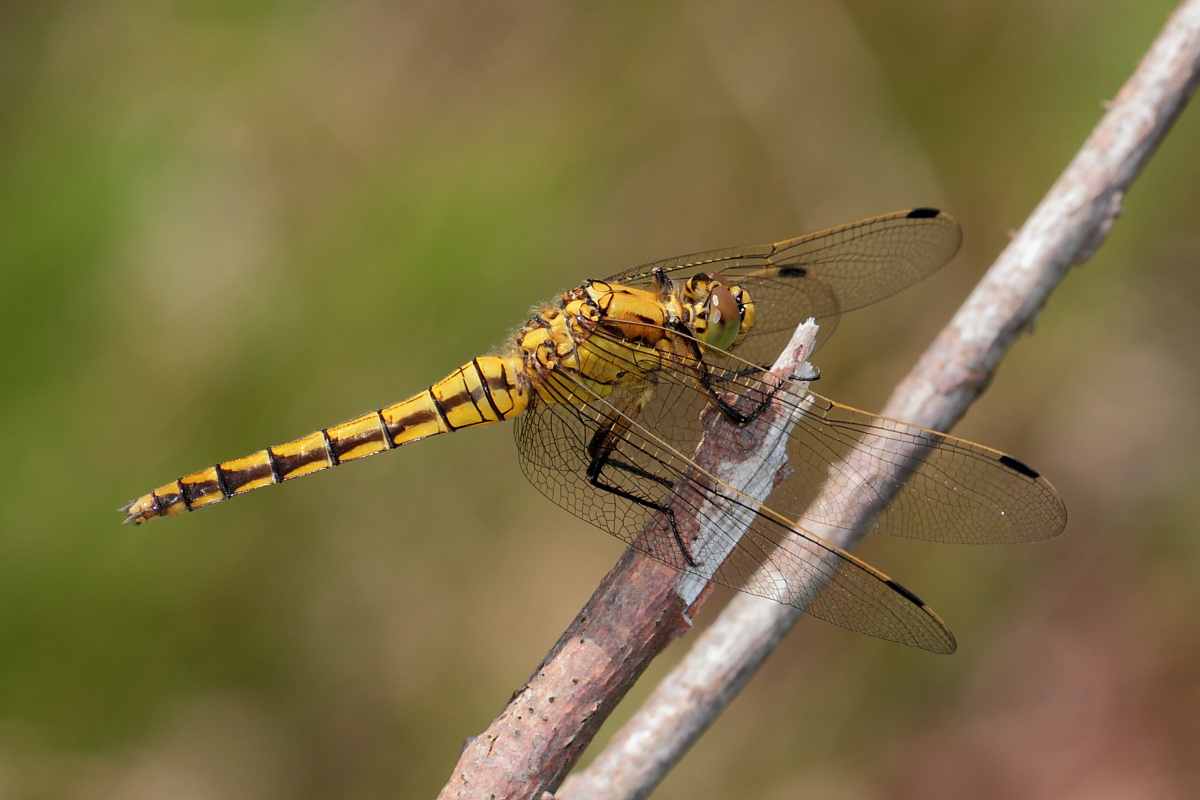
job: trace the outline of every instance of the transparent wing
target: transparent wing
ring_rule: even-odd
[[[845,407],[797,386],[771,400],[798,408],[800,417],[786,444],[791,473],[780,477],[764,508],[744,498],[724,499],[725,489],[692,459],[703,432],[699,411],[715,397],[743,409],[760,407],[771,396],[758,367],[730,355],[702,361],[693,354],[701,351],[677,333],[676,347],[646,379],[617,387],[607,398],[596,397],[566,372],[555,373],[541,385],[547,396],[563,402],[537,403],[518,420],[516,431],[523,469],[537,488],[567,510],[683,571],[695,571],[685,556],[686,531],[638,539],[648,519],[663,513],[664,498],[683,481],[693,482],[696,499],[682,516],[748,514],[754,519],[714,579],[747,592],[793,603],[806,599],[801,578],[824,576],[834,588],[818,599],[811,613],[857,631],[936,649],[941,622],[930,628],[931,612],[888,579],[804,529],[803,525],[844,527],[851,511],[864,505],[883,509],[866,530],[932,541],[968,543],[1032,542],[1054,537],[1065,527],[1065,510],[1055,489],[1032,469],[999,451],[916,426]],[[609,339],[585,344],[591,356],[609,359],[636,375],[645,369],[634,361],[636,345]],[[703,497],[723,499],[704,506]],[[591,403],[567,401],[590,396]],[[738,427],[726,422],[733,436]]]
[[[935,542],[974,544],[1021,543],[1053,539],[1066,525],[1066,511],[1059,494],[1043,476],[1014,457],[988,447],[915,425],[844,406],[804,388],[777,399],[805,409],[789,435],[788,456],[793,471],[772,492],[768,505],[788,519],[838,527],[848,509],[865,501],[882,509],[867,531]],[[655,391],[635,411],[644,424],[666,443],[682,453],[693,453],[702,433],[698,411],[716,395],[729,404],[753,408],[765,399],[761,368],[728,353],[701,362],[683,334],[677,333],[675,350],[653,374]],[[609,344],[602,349],[609,359],[629,350]]]
[[[585,404],[565,402],[589,391],[568,374],[556,374],[541,386],[547,396],[564,402],[539,402],[516,420],[516,436],[523,470],[538,489],[571,512],[676,569],[756,595],[808,609],[810,614],[852,630],[936,652],[953,652],[955,641],[938,616],[914,595],[869,566],[718,481],[710,473],[654,433],[643,404],[656,387],[649,381],[627,385],[610,395]],[[710,565],[696,546],[701,529],[722,540],[709,543],[705,552],[719,551],[723,555]],[[741,519],[748,527],[736,541],[727,531],[729,518]],[[596,474],[595,457],[599,438],[608,442],[603,469]]]
[[[747,289],[755,305],[756,324],[738,351],[747,361],[758,362],[773,358],[797,324],[812,316],[822,323],[818,346],[832,334],[839,314],[877,302],[925,278],[947,263],[960,248],[962,235],[958,223],[950,214],[932,209],[914,209],[858,221],[781,242],[709,251],[653,262],[615,274],[606,282],[633,285],[649,285],[654,271],[660,268],[676,279],[685,279],[700,271],[715,271]]]
[[[865,501],[881,509],[866,531],[929,541],[968,544],[1028,543],[1056,537],[1066,525],[1066,510],[1055,488],[1031,467],[1007,454],[972,442],[838,404],[808,391],[806,413],[791,433],[788,454],[794,473],[773,493],[771,503],[785,515],[837,527],[847,512]]]

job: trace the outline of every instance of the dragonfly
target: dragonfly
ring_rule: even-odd
[[[911,591],[809,529],[844,525],[839,497],[856,490],[882,507],[865,531],[947,543],[1014,543],[1047,540],[1064,530],[1067,512],[1057,491],[1039,472],[1008,454],[955,437],[838,404],[809,390],[807,380],[768,381],[768,367],[799,322],[813,317],[820,325],[814,351],[830,336],[841,314],[888,297],[937,271],[958,252],[962,235],[957,220],[939,209],[919,208],[866,219],[776,243],[714,250],[644,264],[600,280],[588,280],[545,306],[513,334],[506,351],[477,357],[410,398],[303,437],[185,475],[123,506],[128,524],[195,511],[258,488],[274,485],[432,436],[513,419],[522,471],[541,492],[566,510],[682,572],[807,609],[808,613],[854,631],[942,653],[954,651],[954,637],[935,612]],[[787,465],[764,504],[725,484],[692,458],[706,430],[700,418],[713,412],[732,434],[773,404],[787,407],[798,421],[787,433]],[[726,538],[719,565],[698,549],[696,527],[678,514],[680,485],[691,485],[689,513]],[[853,453],[866,454],[885,469],[863,488],[845,464]],[[722,518],[735,514],[748,521],[740,534],[720,533]],[[915,467],[899,455],[917,448],[924,456]]]

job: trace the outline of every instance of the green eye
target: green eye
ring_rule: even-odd
[[[704,336],[705,343],[715,348],[726,350],[735,342],[741,327],[741,320],[738,305],[732,294],[727,287],[719,283],[713,283],[707,303],[707,326]]]

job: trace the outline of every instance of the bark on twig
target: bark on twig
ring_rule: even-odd
[[[882,414],[943,431],[951,427],[990,380],[998,364],[1017,335],[1027,328],[1071,266],[1087,260],[1103,242],[1120,210],[1123,197],[1194,92],[1200,77],[1200,0],[1186,0],[1178,8],[1078,154],[952,320],[895,390]],[[557,795],[561,800],[645,797],[730,701],[803,612],[745,595],[736,596],[681,662],[585,772],[572,776]],[[862,534],[829,531],[830,541],[851,550]]]

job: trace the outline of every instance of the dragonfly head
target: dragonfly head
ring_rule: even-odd
[[[718,273],[705,271],[692,276],[685,285],[684,295],[693,312],[694,327],[698,338],[707,345],[718,350],[728,350],[740,343],[754,323],[753,306],[743,289],[737,285],[731,286]]]

